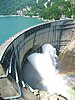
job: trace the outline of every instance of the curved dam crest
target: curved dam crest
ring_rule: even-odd
[[[20,85],[20,86],[22,85],[22,81],[24,81],[23,78],[22,74],[21,73],[23,65],[24,67],[25,61],[27,57],[28,56],[34,52],[35,52],[44,44],[49,43],[53,45],[56,48],[58,56],[61,50],[62,51],[65,46],[69,43],[75,34],[73,30],[75,28],[75,24],[73,20],[69,19],[70,20],[62,20],[50,22],[45,23],[38,25],[35,26],[24,30],[16,34],[0,46],[0,62],[4,70],[3,74],[7,74],[5,73],[8,72],[7,75],[7,80],[9,75],[10,77],[11,75],[11,81],[10,78],[9,76],[9,80],[10,80],[12,84],[12,87]],[[4,92],[3,88],[1,86],[2,90],[1,88],[1,93],[2,95],[1,96],[5,98],[9,97],[16,98],[9,93],[9,95],[5,93]],[[15,86],[12,80],[12,77],[16,83],[16,84]],[[10,89],[10,90],[12,94],[12,89]],[[15,72],[17,72],[16,75],[15,77]],[[19,93],[19,97],[21,96]],[[19,88],[16,89],[20,90]],[[20,93],[20,91],[17,92]],[[73,98],[72,100],[74,100]],[[17,67],[14,67],[15,66]],[[14,89],[13,90],[14,92]]]

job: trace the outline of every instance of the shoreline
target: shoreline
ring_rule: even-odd
[[[0,15],[0,17],[12,17],[19,16],[21,15]]]
[[[17,16],[28,18],[33,18],[41,20],[45,22],[48,22],[52,20],[41,18],[42,17],[32,16],[19,15],[0,15],[0,19],[2,17],[19,17]]]
[[[19,17],[17,16],[24,17],[30,17],[32,16],[28,16],[20,15],[0,15],[0,17]]]

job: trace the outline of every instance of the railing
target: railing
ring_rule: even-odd
[[[8,99],[16,99],[20,97],[21,97],[21,88],[20,88],[18,76],[16,66],[16,59],[15,61],[15,65],[14,66],[16,79],[16,83],[18,88],[18,94],[20,95],[14,96],[7,97],[3,98],[7,100]]]
[[[15,99],[21,97],[21,89],[19,83],[18,75],[16,65],[16,58],[15,60],[14,58],[15,62],[14,66],[13,66],[15,70],[14,69],[15,74],[17,87],[18,89],[18,94],[20,94],[16,96],[4,97],[5,100],[11,99]],[[11,55],[9,67],[7,68],[6,73],[5,75],[0,76],[0,79],[6,78],[10,75],[8,74],[11,74],[11,70],[12,66],[11,68],[12,64],[12,61],[14,53],[14,50],[12,54],[13,55]]]

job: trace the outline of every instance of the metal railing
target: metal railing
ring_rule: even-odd
[[[15,99],[21,97],[21,89],[19,83],[18,75],[16,67],[16,59],[15,61],[15,65],[14,66],[16,79],[17,89],[18,87],[18,94],[20,95],[14,96],[6,97],[3,99],[7,99],[5,100],[10,99]]]
[[[21,89],[19,83],[18,75],[16,65],[16,58],[15,61],[14,67],[15,71],[14,69],[15,74],[16,82],[18,90],[18,94],[20,95],[14,96],[4,97],[5,100],[10,99],[16,99],[20,97],[21,97]],[[10,59],[10,63],[8,69],[7,67],[6,74],[5,75],[1,75],[0,78],[0,79],[7,78],[11,72],[12,66],[12,61],[14,53],[15,52],[13,52]],[[5,57],[4,56],[4,58],[5,58]]]

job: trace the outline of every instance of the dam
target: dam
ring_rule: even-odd
[[[75,33],[75,24],[74,20],[70,19],[66,19],[64,20],[60,20],[56,21],[48,22],[41,24],[35,26],[24,30],[20,32],[19,32],[10,38],[1,45],[0,46],[0,97],[1,97],[7,100],[13,100],[11,99],[17,100],[15,99],[22,100],[39,100],[38,93],[35,97],[35,93],[32,93],[35,91],[29,84],[25,82],[22,72],[22,69],[24,65],[25,67],[25,62],[27,57],[31,54],[35,52],[38,52],[43,44],[49,43],[54,46],[55,49],[56,47],[57,55],[59,56],[58,61],[58,66],[61,66],[59,67],[58,67],[60,74],[64,75],[65,74],[69,74],[63,78],[68,79],[67,85],[68,84],[73,90],[74,91],[70,90],[72,91],[69,90],[69,95],[70,93],[71,97],[69,100],[73,100],[75,99],[75,94],[74,96],[75,90],[75,76],[74,78],[75,70],[75,61],[74,63],[75,55],[75,39],[74,41]],[[55,98],[57,99],[49,99],[52,100],[68,100],[66,97],[62,96],[62,94],[58,94]],[[29,71],[31,73],[32,73],[30,69]],[[70,85],[69,83],[70,80]],[[44,99],[39,99],[42,100]]]

